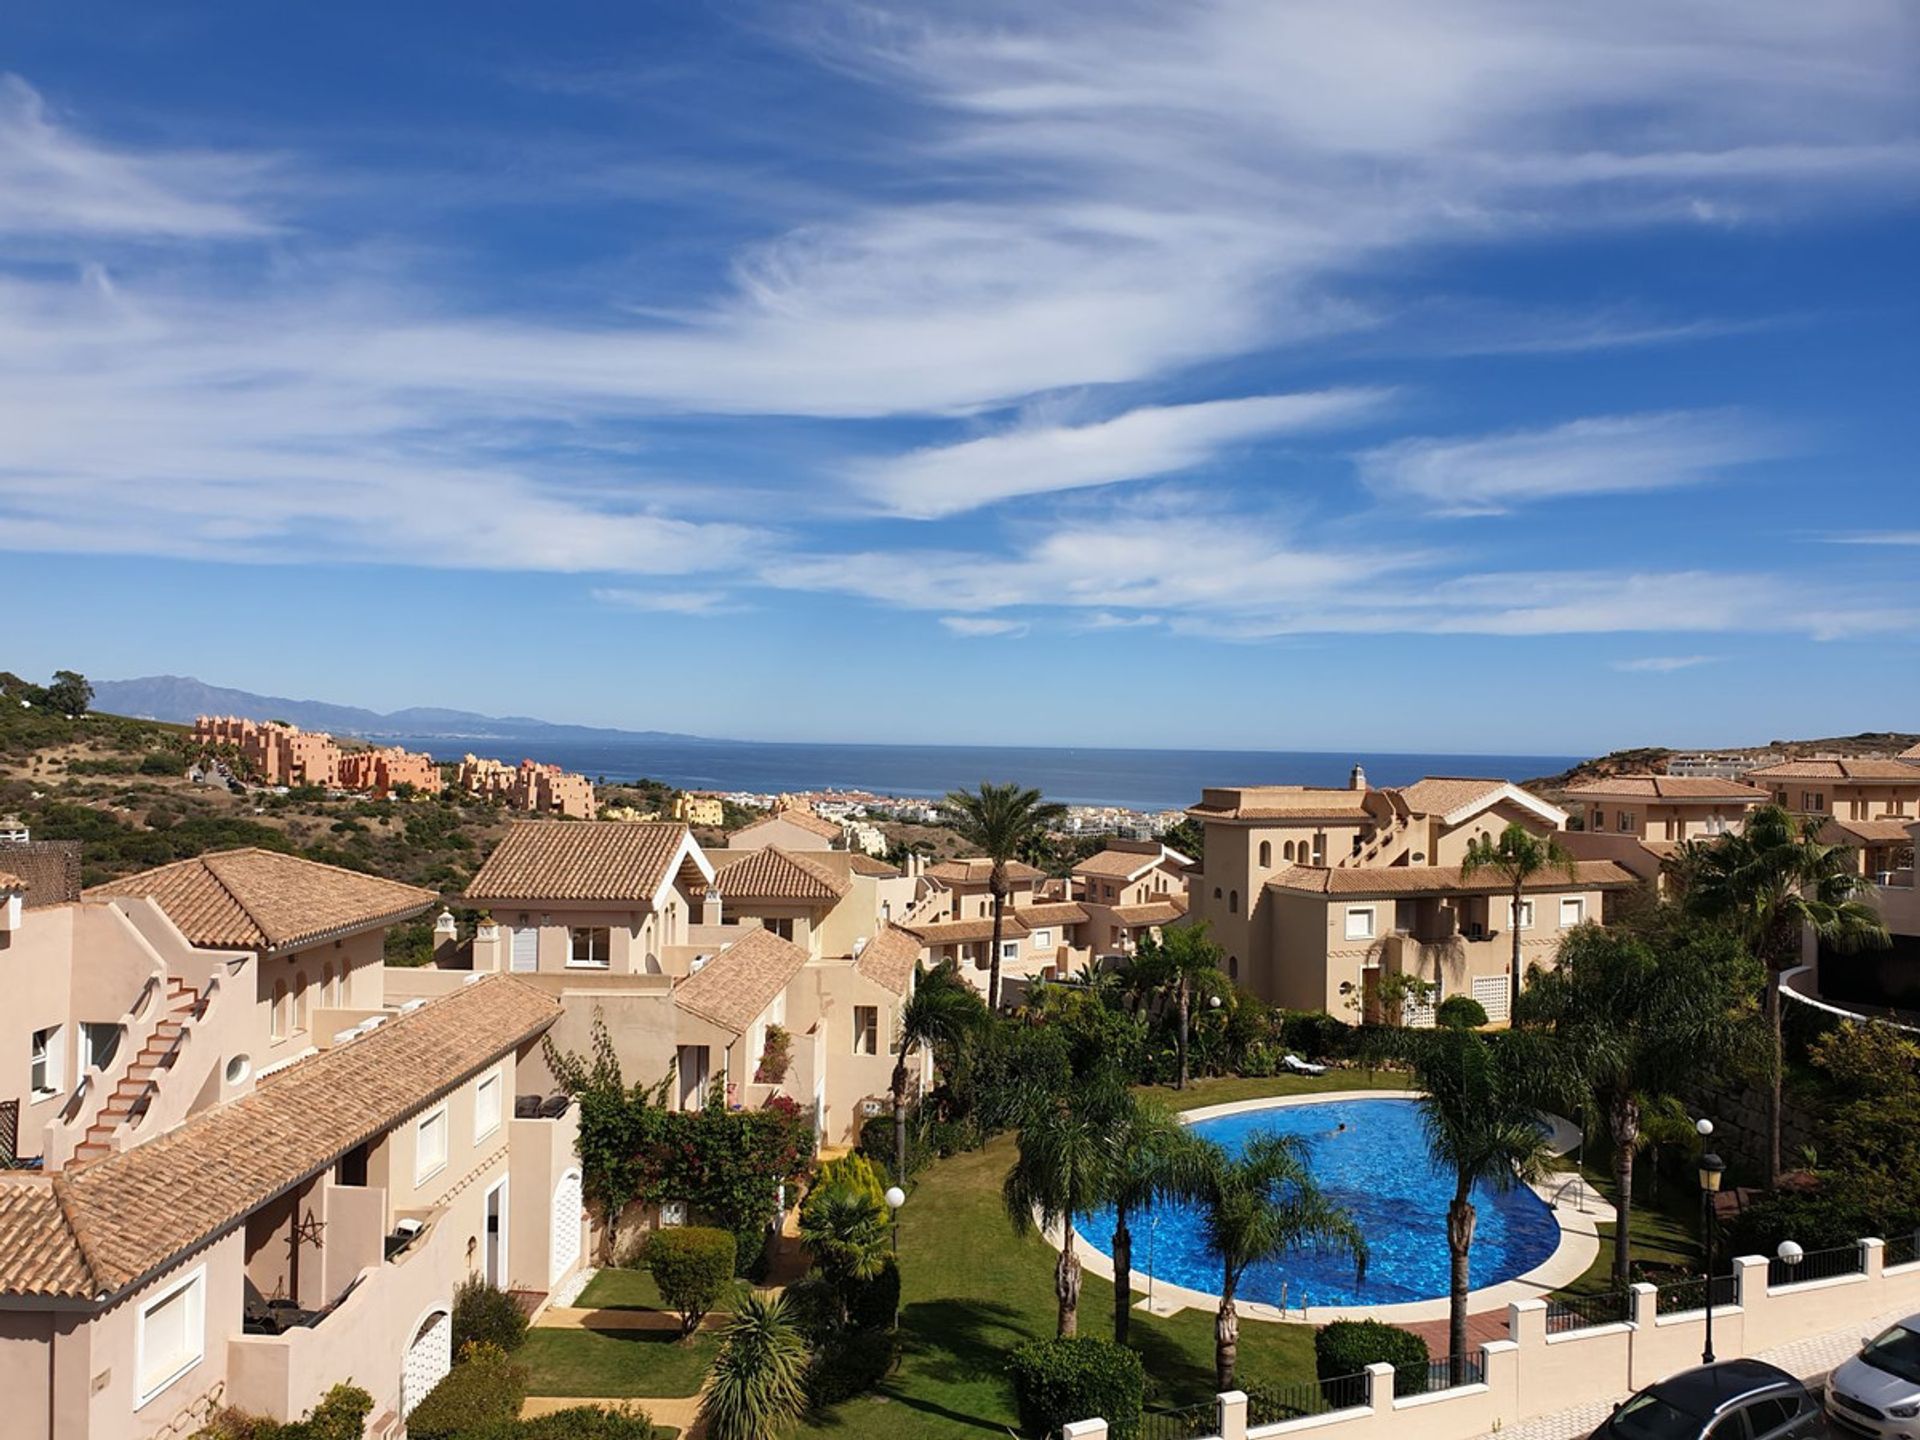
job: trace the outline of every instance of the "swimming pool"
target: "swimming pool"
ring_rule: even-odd
[[[1366,1238],[1371,1255],[1365,1281],[1356,1286],[1350,1261],[1305,1251],[1251,1267],[1238,1291],[1242,1300],[1281,1304],[1290,1309],[1398,1304],[1446,1297],[1450,1285],[1445,1215],[1454,1182],[1432,1168],[1414,1100],[1368,1098],[1271,1107],[1197,1121],[1191,1129],[1237,1156],[1255,1133],[1298,1135],[1307,1144],[1309,1165],[1325,1193],[1350,1209]],[[1548,1205],[1523,1184],[1502,1193],[1476,1189],[1477,1222],[1470,1260],[1473,1289],[1509,1281],[1543,1264],[1559,1246],[1559,1228]],[[1130,1218],[1134,1269],[1157,1279],[1214,1295],[1220,1287],[1219,1261],[1206,1243],[1194,1208],[1171,1203]],[[1114,1215],[1105,1208],[1081,1219],[1078,1227],[1088,1247],[1110,1256]]]

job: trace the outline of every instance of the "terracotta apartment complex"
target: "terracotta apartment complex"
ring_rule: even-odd
[[[454,785],[466,793],[484,799],[498,801],[515,810],[551,813],[578,819],[591,819],[595,812],[593,786],[584,776],[563,771],[560,767],[524,759],[514,766],[468,754],[464,756],[454,771]]]

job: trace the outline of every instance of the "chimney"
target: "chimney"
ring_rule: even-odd
[[[1367,778],[1363,768],[1360,764],[1356,763],[1351,769],[1349,781],[1349,788],[1354,791],[1365,791],[1369,788]]]
[[[721,894],[717,889],[709,888],[704,893],[700,924],[708,926],[716,926],[723,923]]]

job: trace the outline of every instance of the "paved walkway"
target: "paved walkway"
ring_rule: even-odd
[[[1866,1323],[1855,1323],[1840,1329],[1803,1338],[1760,1354],[1756,1358],[1775,1364],[1809,1383],[1822,1380],[1830,1370],[1859,1351],[1861,1335],[1870,1335],[1902,1318],[1908,1311],[1897,1310]],[[1623,1394],[1523,1422],[1498,1431],[1499,1440],[1581,1440],[1609,1415],[1613,1405]]]

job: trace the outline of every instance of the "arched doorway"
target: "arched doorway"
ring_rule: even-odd
[[[556,1284],[571,1270],[578,1260],[581,1250],[582,1178],[580,1170],[569,1170],[563,1174],[554,1191],[551,1215],[550,1273],[549,1284]]]
[[[428,1314],[417,1327],[404,1359],[401,1389],[401,1412],[403,1419],[451,1369],[451,1319],[449,1309],[439,1309]]]

